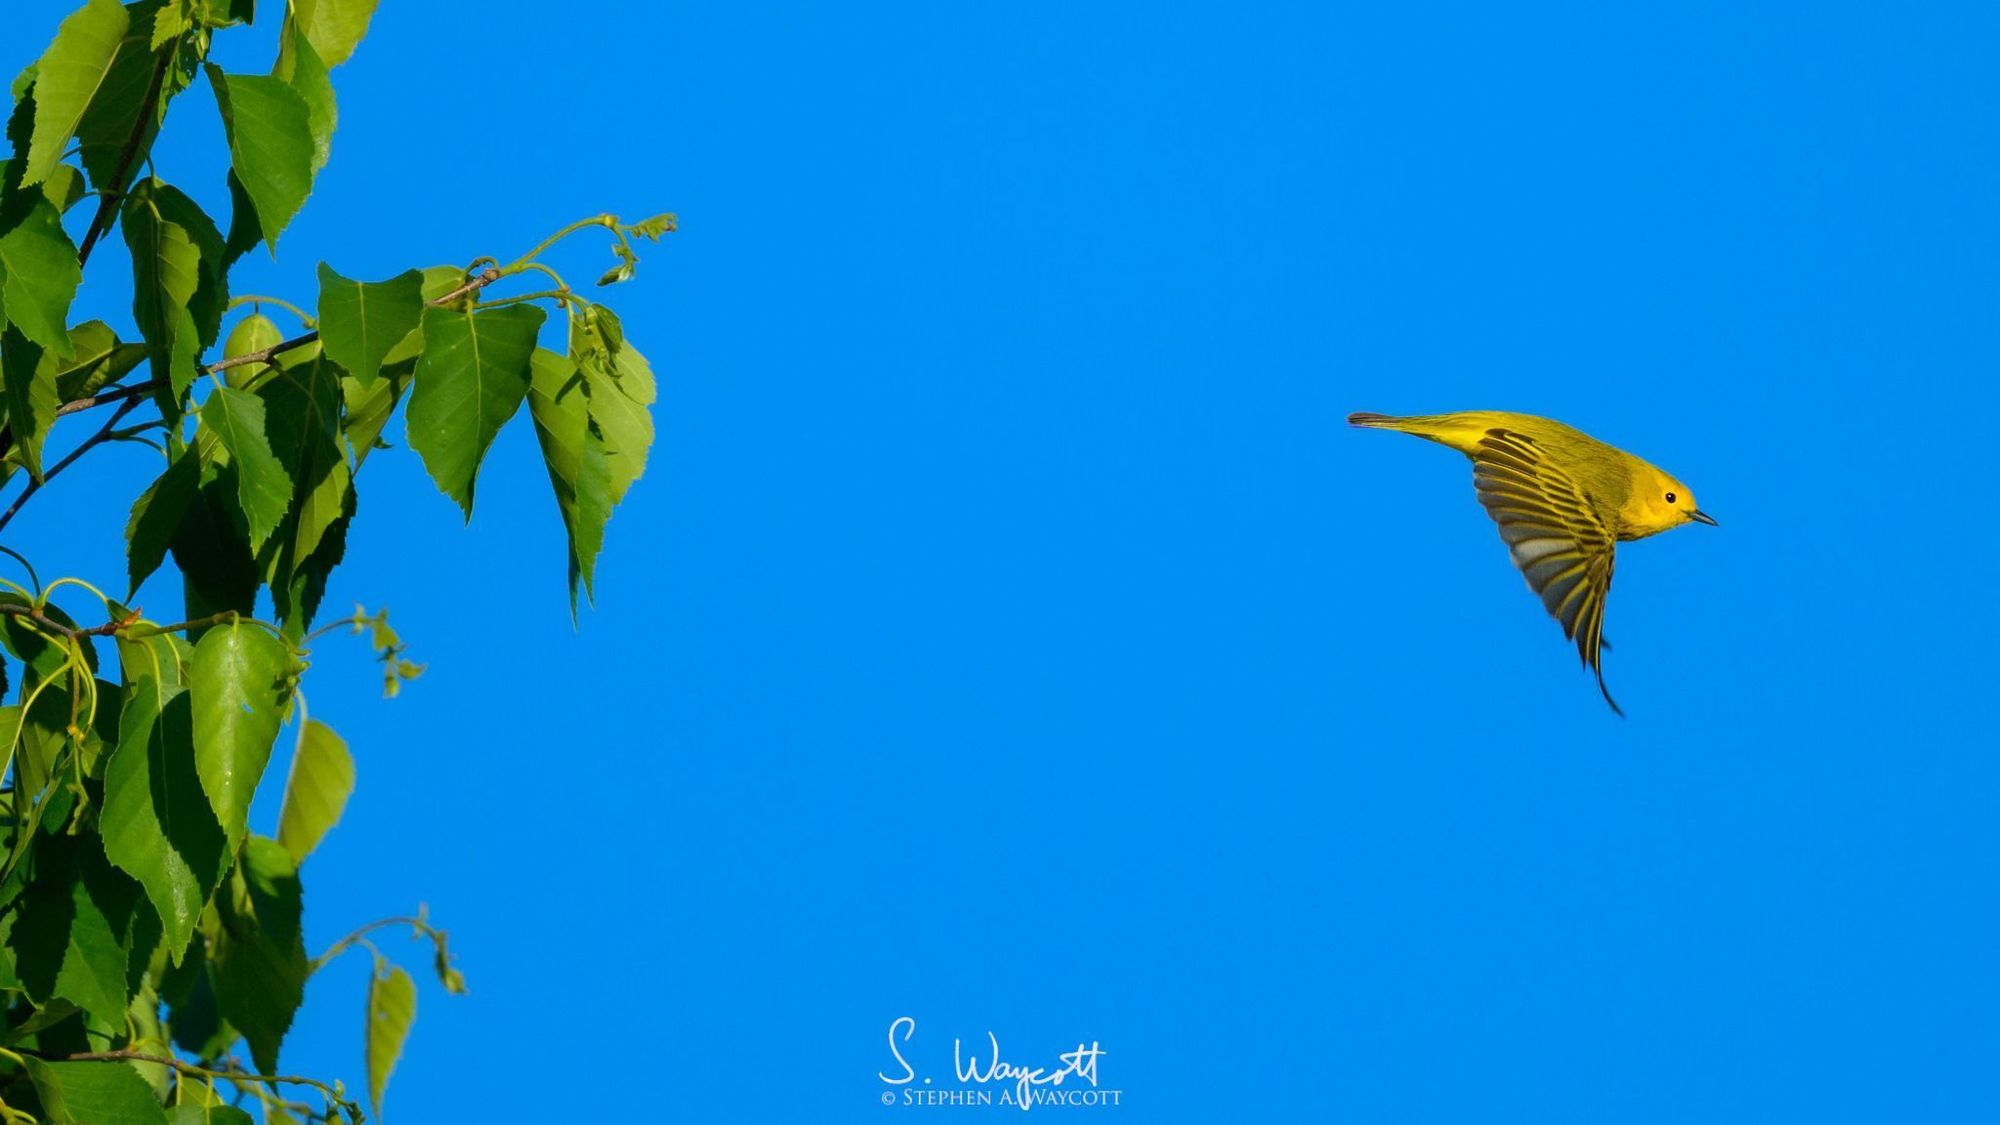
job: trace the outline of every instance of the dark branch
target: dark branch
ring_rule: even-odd
[[[131,639],[141,639],[153,636],[230,623],[244,619],[236,610],[221,611],[204,617],[162,625],[140,625],[140,614],[136,609],[122,619],[86,628],[78,628],[64,625],[31,606],[0,604],[0,616],[21,617],[64,637],[74,638],[123,635]]]
[[[24,490],[0,517],[0,531],[4,529],[28,501],[50,480],[65,470],[91,448],[110,438],[118,422],[139,405],[140,399],[129,396],[107,422],[93,435],[82,443],[43,475],[41,480],[31,480]]]
[[[98,208],[79,248],[78,255],[79,265],[86,264],[95,245],[109,229],[123,198],[130,177],[138,162],[139,152],[152,125],[167,74],[172,67],[174,52],[162,52],[157,59],[149,86],[133,129],[120,151],[117,165],[110,181],[103,187]]]
[[[116,423],[140,403],[142,396],[162,386],[162,380],[154,379],[107,390],[62,404],[55,413],[58,417],[113,403],[122,403],[109,423],[45,474],[42,482],[31,482],[0,518],[0,531],[4,529],[27,501],[47,481],[72,463],[85,451],[109,438]],[[204,371],[213,374],[238,366],[268,362],[277,355],[313,343],[319,339],[319,332],[312,331],[270,347],[207,365]],[[499,269],[489,267],[457,288],[427,303],[427,307],[443,307],[502,279]],[[0,432],[0,453],[4,453],[8,443],[4,430]]]
[[[140,396],[150,392],[162,384],[157,380],[148,380],[141,383],[103,390],[94,395],[62,404],[55,413],[57,417],[79,412],[98,406]]]
[[[313,343],[319,339],[320,333],[315,330],[281,342],[273,346],[216,362],[207,366],[208,373],[214,373],[238,366],[268,362],[277,355]],[[489,268],[451,291],[426,303],[428,307],[442,307],[500,280],[502,275],[497,268]]]

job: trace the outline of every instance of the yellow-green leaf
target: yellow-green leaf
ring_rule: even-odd
[[[355,782],[354,762],[343,739],[316,719],[306,721],[301,730],[280,814],[278,840],[298,864],[303,862],[341,815]]]
[[[111,68],[130,21],[125,8],[114,0],[92,0],[63,21],[56,36],[38,62],[35,81],[36,117],[24,175],[25,183],[38,184],[50,175]]]
[[[416,1014],[416,992],[413,978],[400,967],[378,959],[375,974],[371,980],[367,1005],[366,1050],[367,1079],[372,1109],[379,1117],[387,1083],[396,1066]]]
[[[587,593],[592,589],[594,563],[602,545],[604,528],[613,504],[610,473],[603,438],[590,419],[590,396],[574,362],[561,354],[538,347],[533,358],[533,377],[528,402],[545,462],[568,535],[570,592],[573,613],[579,580]]]
[[[347,60],[366,33],[370,19],[376,6],[376,0],[294,0],[293,9],[296,20],[327,67],[339,66]]]

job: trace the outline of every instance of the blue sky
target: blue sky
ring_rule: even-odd
[[[317,260],[355,277],[515,251],[582,214],[678,210],[684,226],[611,301],[663,377],[651,467],[611,524],[595,610],[570,627],[557,514],[524,424],[495,446],[469,529],[405,449],[370,460],[359,522],[328,604],[385,603],[430,674],[387,702],[359,645],[323,643],[307,692],[358,755],[359,791],[305,874],[312,944],[423,900],[455,937],[473,994],[453,1000],[430,985],[387,1105],[392,1122],[547,1114],[699,1121],[954,1119],[1014,1111],[880,1106],[890,1021],[915,1016],[911,1065],[948,1083],[953,1037],[1039,1063],[1093,1040],[1123,1121],[1991,1121],[2000,1111],[1994,754],[1984,721],[1996,605],[1988,501],[2000,252],[1992,12],[1979,6],[1573,5],[687,7],[607,2],[573,18],[497,1],[469,20],[450,6],[390,2],[345,69],[334,158],[274,261],[254,256],[236,286],[310,299]],[[1720,522],[1624,546],[1607,619],[1607,678],[1631,719],[1612,717],[1475,505],[1464,460],[1401,436],[1347,430],[1346,412],[1542,412],[1637,452],[1688,482]],[[14,526],[45,573],[120,574],[124,505],[152,466],[123,450],[66,479]],[[362,958],[316,979],[284,1065],[360,1081]],[[177,103],[160,171],[221,208],[218,128],[202,92]],[[8,17],[7,73],[36,53],[68,5],[32,0]],[[224,52],[238,70],[268,66],[268,27]],[[557,262],[585,278],[605,263],[583,246]],[[94,273],[86,297],[116,313],[112,284]]]

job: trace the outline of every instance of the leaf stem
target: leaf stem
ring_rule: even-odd
[[[572,291],[565,287],[564,288],[540,291],[510,296],[483,303],[481,307],[489,309],[544,299],[552,299],[559,303],[566,303],[574,298]]]
[[[412,937],[421,936],[428,937],[435,943],[443,933],[432,926],[424,918],[417,916],[395,916],[375,920],[362,926],[335,942],[324,952],[312,961],[308,972],[315,972],[356,944],[365,944],[366,935],[376,930],[398,925],[410,925],[416,932]]]
[[[248,305],[272,304],[290,312],[308,328],[316,327],[317,321],[314,316],[304,311],[298,306],[280,298],[255,293],[232,297],[226,306],[225,311]]]
[[[617,232],[616,217],[608,213],[602,213],[572,223],[560,229],[522,256],[499,270],[504,275],[511,275],[521,272],[543,253],[572,234],[593,227],[600,227]]]

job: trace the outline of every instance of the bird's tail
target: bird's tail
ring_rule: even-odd
[[[1356,412],[1347,416],[1349,424],[1357,427],[1390,430],[1409,434],[1442,444],[1468,454],[1473,453],[1479,439],[1493,423],[1488,416],[1479,412],[1418,416],[1391,416],[1369,412]]]

